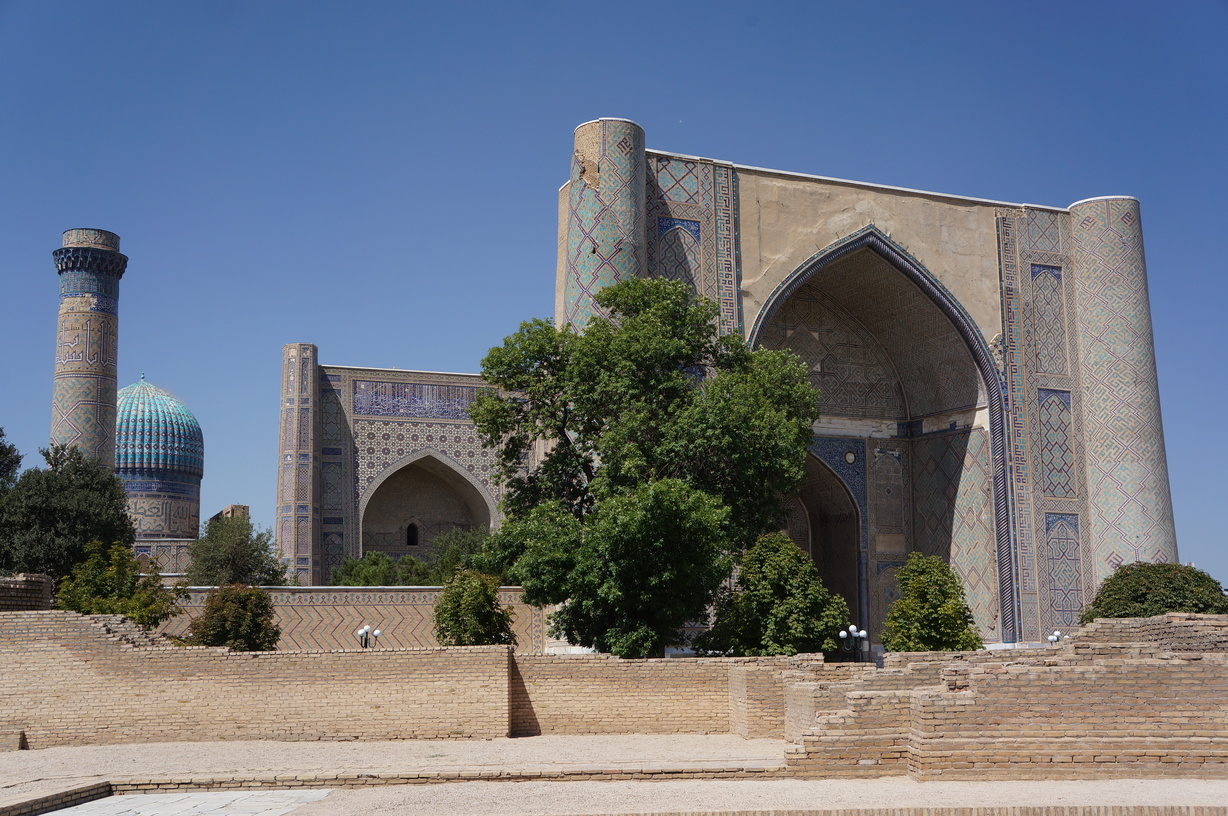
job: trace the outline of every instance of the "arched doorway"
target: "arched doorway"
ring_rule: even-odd
[[[425,556],[430,552],[432,541],[438,536],[455,528],[471,529],[489,527],[492,519],[492,501],[478,489],[463,470],[450,465],[443,454],[419,453],[393,465],[373,482],[361,504],[362,553],[380,551],[396,558],[406,555]]]
[[[982,335],[959,304],[922,266],[870,226],[808,260],[777,287],[756,320],[749,337],[752,344],[792,350],[805,361],[821,398],[815,438],[839,438],[862,455],[849,454],[849,474],[840,462],[840,477],[857,485],[864,498],[857,524],[857,548],[851,558],[847,546],[828,552],[811,551],[830,589],[849,586],[849,571],[858,571],[851,593],[841,588],[857,621],[878,638],[887,606],[895,595],[894,574],[911,550],[942,556],[961,574],[978,623],[989,640],[1014,640],[1014,601],[1010,535],[1006,520],[1006,485],[1002,381]],[[807,498],[806,487],[798,498],[808,518],[843,515],[846,498]]]
[[[857,610],[860,593],[858,585],[859,515],[858,508],[844,484],[833,471],[812,454],[807,456],[805,480],[799,492],[787,502],[786,532],[795,543],[812,557],[826,587],[845,598],[851,610]]]

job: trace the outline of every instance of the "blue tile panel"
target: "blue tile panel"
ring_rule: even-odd
[[[356,380],[353,384],[353,410],[356,415],[419,418],[434,418],[468,420],[468,406],[475,400],[480,389],[470,386],[391,382],[383,382]]]
[[[1053,627],[1070,627],[1076,625],[1083,606],[1083,596],[1081,576],[1079,517],[1074,514],[1048,513],[1045,517],[1045,559],[1048,575],[1048,605]]]

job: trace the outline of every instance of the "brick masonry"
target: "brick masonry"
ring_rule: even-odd
[[[505,647],[363,651],[314,651],[243,654],[220,649],[173,647],[117,616],[84,616],[62,612],[0,612],[0,662],[8,676],[0,691],[0,731],[33,747],[180,740],[257,739],[301,740],[346,739],[479,738],[534,735],[737,733],[747,737],[787,737],[786,774],[802,777],[909,775],[919,779],[1020,779],[1122,777],[1228,777],[1228,616],[1173,615],[1091,624],[1057,648],[888,656],[883,669],[863,664],[824,664],[819,656],[750,659],[706,658],[627,661],[603,655],[514,655]]]
[[[53,582],[49,576],[23,573],[10,577],[0,577],[0,612],[46,610],[51,609]]]

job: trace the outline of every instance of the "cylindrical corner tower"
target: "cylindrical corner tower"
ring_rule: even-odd
[[[276,542],[283,558],[289,562],[291,575],[296,577],[306,586],[319,581],[321,528],[316,425],[317,421],[316,401],[320,391],[317,347],[312,344],[294,344],[283,346],[283,375],[280,420]]]
[[[111,468],[115,463],[119,283],[129,259],[119,252],[119,237],[114,233],[97,229],[71,229],[64,232],[62,246],[52,253],[61,280],[54,375],[53,412],[50,437],[52,442],[76,447]]]
[[[143,374],[140,381],[119,391],[117,403],[116,446],[116,470],[128,495],[128,509],[136,529],[138,545],[144,540],[191,540],[197,537],[200,525],[200,486],[203,473],[203,436],[199,423],[186,406],[165,391],[147,382]]]
[[[563,285],[563,321],[581,328],[598,309],[593,302],[593,296],[605,286],[642,275],[646,272],[645,188],[646,184],[645,141],[643,129],[637,123],[621,119],[600,119],[580,125],[576,130],[567,203],[566,238],[561,242]]]
[[[1070,207],[1074,256],[1079,364],[1083,403],[1088,496],[1096,582],[1103,581],[1121,562],[1176,562],[1178,557],[1161,416],[1144,252],[1138,200],[1128,197],[1102,197],[1077,202]]]

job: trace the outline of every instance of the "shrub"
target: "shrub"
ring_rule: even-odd
[[[192,621],[184,642],[190,645],[224,646],[236,651],[267,651],[275,649],[280,635],[280,629],[274,622],[274,611],[272,601],[268,593],[258,588],[245,585],[228,585],[219,587],[208,594],[201,615]]]
[[[457,571],[445,586],[434,611],[436,639],[443,646],[459,646],[515,644],[515,637],[511,629],[511,609],[500,605],[498,601],[499,581],[492,576],[463,569]]]
[[[883,636],[883,645],[889,651],[936,651],[975,650],[983,647],[983,642],[975,627],[973,616],[966,603],[962,583],[957,574],[940,558],[913,552],[898,573],[901,596],[889,609]]]
[[[776,655],[836,651],[839,647],[838,633],[849,619],[848,605],[841,596],[830,593],[823,585],[812,560],[783,533],[771,533],[760,537],[742,559],[735,587],[718,595],[715,621],[712,629],[696,638],[695,646],[699,652],[743,656]]]
[[[1097,618],[1146,617],[1172,612],[1228,614],[1228,601],[1219,582],[1202,570],[1178,564],[1137,563],[1120,565],[1100,586],[1090,606],[1085,609],[1080,618],[1080,623],[1087,623]]]
[[[268,586],[287,584],[287,567],[278,559],[271,531],[255,528],[246,516],[210,518],[204,536],[190,544],[188,548],[190,562],[187,574],[187,582],[193,586],[253,585]]]
[[[73,567],[71,575],[60,582],[56,598],[56,608],[86,614],[121,614],[143,627],[153,628],[182,611],[175,602],[185,594],[181,585],[173,588],[162,587],[157,574],[140,575],[141,566],[130,547],[117,542],[106,550],[101,542],[95,541],[85,545],[86,560]]]

